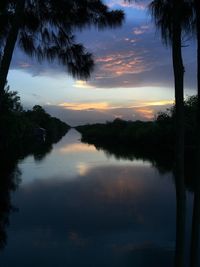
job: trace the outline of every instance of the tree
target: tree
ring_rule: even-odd
[[[3,99],[3,104],[0,111],[4,114],[11,112],[18,113],[23,111],[23,109],[20,102],[20,98],[17,93],[16,91],[10,91],[10,87],[8,86],[6,86],[4,90]]]
[[[89,77],[91,71],[94,65],[92,55],[86,51],[82,45],[75,42],[75,38],[73,32],[78,29],[88,26],[93,25],[99,28],[119,26],[122,23],[124,16],[123,12],[119,10],[113,11],[111,10],[99,0],[78,0],[74,1],[70,0],[11,0],[5,1],[1,2],[0,22],[4,22],[0,29],[0,38],[1,42],[0,49],[1,53],[0,72],[0,94],[2,94],[5,85],[10,64],[16,43],[22,48],[24,52],[30,56],[34,56],[40,61],[46,59],[50,61],[56,60],[60,63],[67,67],[67,71],[75,77],[85,78]]]
[[[175,169],[176,191],[177,216],[176,221],[176,243],[175,266],[184,266],[184,250],[185,242],[184,244],[185,230],[185,195],[184,172],[184,69],[182,55],[182,44],[183,32],[189,32],[191,28],[193,18],[192,13],[191,3],[184,0],[154,0],[149,7],[156,26],[156,27],[160,29],[162,38],[166,44],[170,44],[172,48],[172,57],[174,78],[175,96],[175,107],[176,141],[176,151]]]
[[[184,154],[183,150],[184,138],[184,69],[182,55],[182,40],[184,32],[189,33],[192,27],[192,20],[193,20],[191,4],[187,1],[181,0],[154,0],[149,6],[153,19],[157,28],[160,29],[162,38],[165,44],[171,45],[172,49],[172,57],[174,76],[175,98],[176,127],[177,129],[177,145],[179,149],[177,149],[177,153],[178,161],[181,161],[182,155]]]

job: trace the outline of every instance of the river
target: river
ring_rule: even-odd
[[[20,181],[17,189],[10,193],[10,200],[14,208],[9,213],[9,225],[5,227],[6,235],[6,243],[0,252],[0,267],[74,267],[79,266],[96,267],[100,266],[119,267],[147,267],[151,266],[158,267],[173,266],[175,246],[176,218],[176,207],[175,184],[172,172],[161,172],[149,160],[135,159],[123,159],[97,149],[92,145],[85,144],[80,141],[81,136],[76,130],[72,129],[56,144],[50,152],[43,157],[29,156],[18,162],[18,174]],[[190,232],[191,218],[192,194],[187,192],[187,214],[186,227],[188,233]],[[188,244],[190,238],[188,234],[186,239]]]

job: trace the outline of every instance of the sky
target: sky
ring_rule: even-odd
[[[116,118],[120,118],[128,120],[149,120],[154,119],[158,111],[164,110],[172,105],[174,101],[173,72],[171,60],[171,49],[163,44],[158,31],[154,26],[145,2],[139,1],[130,4],[121,0],[106,0],[105,3],[112,9],[122,9],[125,14],[125,21],[121,27],[114,29],[99,30],[92,28],[76,32],[76,40],[84,45],[88,51],[93,54],[95,61],[95,68],[90,77],[87,81],[79,80],[74,79],[68,75],[64,66],[60,66],[56,62],[52,63],[47,62],[39,63],[25,55],[16,47],[8,77],[8,83],[12,91],[18,91],[24,108],[29,109],[38,104],[44,107],[46,111],[73,126],[83,124],[90,123],[111,121]],[[195,71],[196,66],[195,53],[195,42],[190,38],[183,38],[183,51],[185,70],[185,97],[196,93],[196,89]]]

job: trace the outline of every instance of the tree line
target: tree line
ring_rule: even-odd
[[[36,149],[50,146],[52,143],[57,142],[69,129],[71,127],[57,118],[53,117],[47,113],[45,111],[40,105],[36,105],[30,110],[24,110],[21,104],[20,99],[16,92],[10,91],[8,85],[4,91],[2,105],[2,113],[0,117],[0,125],[3,125],[0,132],[0,150],[4,155],[5,150],[11,152],[19,156],[21,156],[25,154],[34,152]],[[46,140],[42,140],[42,133]]]
[[[169,150],[174,151],[175,147],[176,140],[175,136],[176,130],[175,123],[176,125],[176,120],[175,105],[165,111],[161,111],[156,114],[154,121],[128,121],[118,118],[111,122],[104,123],[88,124],[75,127],[82,135],[82,140],[90,143],[97,144],[114,144],[119,146],[124,145],[125,151],[128,147],[134,150],[140,148],[142,151],[150,149],[163,149],[164,151]],[[184,122],[185,132],[186,137],[185,140],[185,146],[187,150],[191,150],[196,151],[195,134],[195,130],[197,106],[197,96],[192,96],[187,98],[184,102],[184,108],[185,118]]]

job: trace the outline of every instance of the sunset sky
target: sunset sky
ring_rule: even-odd
[[[43,106],[49,113],[60,118],[71,125],[99,122],[104,122],[118,117],[131,120],[142,119],[152,119],[157,111],[165,109],[172,104],[174,99],[173,82],[171,58],[171,50],[163,45],[160,39],[159,32],[155,30],[144,3],[140,2],[128,4],[120,0],[107,0],[106,3],[112,8],[119,8],[124,10],[126,18],[124,24],[121,28],[99,31],[95,29],[86,29],[81,32],[76,33],[77,41],[81,42],[89,51],[93,53],[95,60],[95,70],[88,81],[75,80],[66,73],[65,68],[54,63],[50,64],[46,62],[40,64],[34,60],[27,57],[17,49],[15,51],[8,79],[11,89],[19,92],[24,108],[30,108],[34,105],[38,104]],[[185,38],[183,51],[184,55],[185,72],[185,96],[194,94],[196,90],[195,71],[195,45],[192,39]]]

